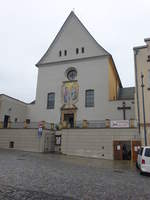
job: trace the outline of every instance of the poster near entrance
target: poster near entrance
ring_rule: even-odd
[[[138,153],[138,151],[141,145],[141,141],[132,141],[132,159],[135,163],[136,162]]]
[[[113,144],[114,148],[114,160],[122,160],[123,159],[122,156],[122,145],[120,141],[114,141],[114,146]]]

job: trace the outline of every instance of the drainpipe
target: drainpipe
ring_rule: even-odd
[[[140,125],[140,113],[139,104],[139,100],[138,85],[138,81],[137,70],[137,66],[136,55],[138,54],[138,50],[136,49],[134,49],[134,58],[135,72],[135,76],[136,88],[136,92],[137,106],[137,111],[138,117],[137,115],[138,119],[138,125],[139,135],[141,130]]]
[[[143,113],[144,127],[144,134],[145,146],[147,146],[147,139],[146,126],[145,113],[145,108],[144,95],[144,84],[143,80],[144,76],[141,72],[141,80],[142,94],[142,99],[143,109]]]

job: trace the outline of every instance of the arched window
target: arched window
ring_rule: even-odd
[[[82,53],[84,53],[84,47],[81,48]]]
[[[67,56],[67,50],[64,50],[64,56]]]
[[[79,52],[79,49],[77,47],[76,49],[76,54],[80,53]]]
[[[61,58],[62,53],[63,52],[59,51],[59,55]]]
[[[54,109],[55,101],[55,93],[53,92],[49,93],[48,92],[47,99],[47,109]]]
[[[85,107],[94,107],[94,90],[92,89],[88,89],[90,90],[86,90],[85,93]]]

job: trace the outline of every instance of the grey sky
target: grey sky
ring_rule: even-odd
[[[83,0],[78,0],[74,1],[68,0],[59,1],[45,0],[0,0],[0,93],[4,93],[24,101],[29,102],[35,98],[37,77],[37,69],[35,65],[46,51],[69,14],[74,7],[75,9],[75,13],[100,45],[101,45],[112,54],[122,82],[124,86],[134,86],[134,73],[133,54],[132,47],[144,44],[144,38],[150,37],[150,0],[95,0],[91,1]]]

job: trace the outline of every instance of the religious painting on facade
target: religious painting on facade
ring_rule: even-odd
[[[79,87],[78,83],[76,82],[67,82],[63,84],[62,90],[62,94],[63,104],[71,105],[76,103],[78,101]]]

